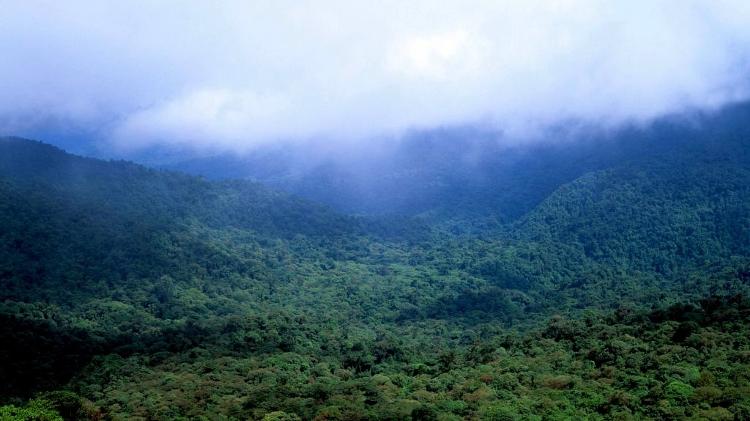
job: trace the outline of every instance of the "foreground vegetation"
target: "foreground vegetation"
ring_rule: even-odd
[[[115,353],[97,358],[68,385],[74,392],[43,393],[23,407],[7,406],[0,408],[0,414],[11,419],[55,419],[55,410],[69,419],[101,419],[105,415],[117,419],[185,419],[205,417],[212,419],[466,419],[654,419],[677,418],[706,419],[747,419],[750,415],[750,300],[736,296],[723,298],[712,297],[693,304],[680,304],[652,312],[638,312],[624,308],[608,315],[587,314],[580,318],[553,317],[542,327],[523,334],[510,331],[478,334],[463,346],[422,350],[406,338],[387,337],[339,342],[318,327],[302,328],[294,321],[274,317],[278,326],[259,327],[256,320],[244,320],[192,339],[199,343],[178,352]],[[265,350],[253,349],[246,338],[291,325],[297,327],[261,342]]]

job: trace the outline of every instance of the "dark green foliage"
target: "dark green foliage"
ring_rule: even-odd
[[[1,314],[0,319],[0,335],[3,339],[3,345],[0,349],[0,378],[5,379],[0,384],[0,396],[29,396],[33,391],[52,389],[65,383],[88,363],[95,354],[104,352],[103,347],[84,330],[59,327],[55,319],[27,319],[20,315]]]

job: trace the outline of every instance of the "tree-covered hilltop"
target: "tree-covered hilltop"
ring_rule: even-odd
[[[247,181],[214,181],[119,161],[108,162],[69,155],[47,144],[16,138],[0,139],[0,362],[0,418],[23,419],[179,419],[642,419],[646,418],[745,419],[750,408],[747,286],[750,282],[750,141],[740,122],[741,108],[696,131],[665,126],[649,136],[685,135],[656,146],[652,155],[636,156],[644,144],[616,153],[604,148],[566,146],[573,156],[589,154],[582,174],[548,178],[532,200],[524,188],[504,190],[502,200],[519,211],[510,220],[483,231],[471,223],[473,210],[459,200],[448,219],[402,216],[348,216],[318,204]],[[533,186],[549,157],[540,157],[539,166],[515,166],[514,179]]]

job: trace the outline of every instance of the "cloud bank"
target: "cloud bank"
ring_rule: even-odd
[[[317,138],[361,140],[405,130],[481,122],[520,137],[538,127],[572,119],[610,124],[642,120],[687,109],[712,109],[750,95],[750,3],[745,0],[637,0],[621,2],[597,0],[436,1],[192,1],[0,1],[0,132],[24,132],[52,122],[86,128],[108,145],[127,151],[162,145],[214,150],[244,150],[270,142]]]

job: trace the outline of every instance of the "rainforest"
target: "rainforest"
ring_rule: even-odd
[[[2,318],[2,415],[15,418],[36,411],[54,419],[458,419],[628,419],[684,417],[740,420],[750,416],[750,143],[750,107],[740,105],[706,121],[702,129],[664,129],[673,140],[658,155],[641,157],[633,143],[648,142],[654,131],[628,134],[599,150],[576,145],[568,153],[603,154],[628,141],[613,165],[590,170],[570,160],[543,163],[545,154],[523,155],[528,173],[515,173],[517,183],[536,183],[535,166],[544,166],[551,193],[519,191],[491,182],[497,192],[478,191],[471,209],[434,210],[430,216],[375,217],[349,214],[247,181],[208,179],[124,162],[81,158],[37,141],[7,137],[0,142]],[[503,201],[526,209],[496,216],[496,196],[506,196]],[[436,193],[448,195],[438,203],[451,203],[454,184]]]
[[[113,4],[79,1],[58,6],[16,1],[0,9],[0,223],[0,421],[221,420],[731,420],[750,420],[750,101],[750,10],[739,2],[635,2],[605,7],[598,1],[370,4],[366,3],[152,2]]]

